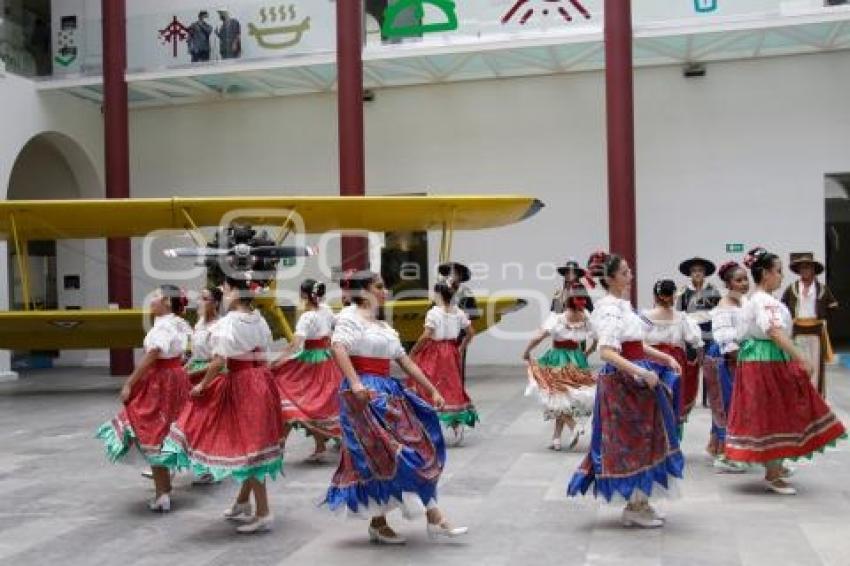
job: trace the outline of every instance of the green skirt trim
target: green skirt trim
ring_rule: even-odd
[[[297,361],[304,363],[316,364],[325,362],[333,358],[329,349],[304,349],[292,359],[299,360]]]
[[[773,340],[753,339],[746,339],[740,346],[737,359],[739,363],[742,362],[789,362],[790,358]]]
[[[447,426],[452,427],[460,425],[466,426],[470,428],[474,428],[476,423],[481,421],[474,407],[460,412],[446,413],[441,413],[438,415],[441,422]]]
[[[136,440],[131,427],[126,427],[123,438],[119,438],[118,434],[114,426],[113,427],[110,421],[100,426],[95,435],[95,438],[103,440],[107,457],[112,463],[115,463],[127,454],[131,445]]]
[[[283,459],[279,457],[265,463],[252,466],[238,467],[232,467],[210,466],[191,459],[175,441],[167,437],[163,445],[163,457],[161,465],[176,470],[189,470],[197,477],[209,474],[217,482],[230,477],[241,483],[252,478],[262,482],[269,476],[274,481],[283,471]]]
[[[589,369],[589,365],[585,353],[580,349],[569,350],[560,348],[553,347],[547,351],[544,355],[538,358],[538,366],[549,368],[560,368],[568,365],[572,365],[582,369]]]
[[[202,371],[206,371],[210,363],[210,360],[192,360],[186,365],[185,369],[187,373],[192,374],[197,373]]]
[[[828,449],[835,448],[838,442],[843,440],[847,440],[849,434],[845,433],[840,436],[817,449],[807,454],[791,458],[784,458],[789,459],[794,462],[798,462],[799,460],[804,459],[810,461],[813,459],[816,454],[822,454]]]
[[[116,463],[127,455],[127,454],[134,444],[148,463],[153,466],[169,467],[167,463],[169,456],[161,453],[147,453],[141,449],[132,427],[128,426],[125,428],[123,438],[120,438],[114,426],[110,422],[102,424],[97,431],[95,437],[103,441],[107,457],[111,463]]]

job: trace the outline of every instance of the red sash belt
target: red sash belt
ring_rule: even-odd
[[[553,345],[555,348],[569,350],[574,350],[578,349],[581,345],[577,342],[572,340],[554,340]]]
[[[623,342],[621,346],[621,356],[630,361],[634,361],[641,360],[646,358],[644,350],[643,342],[639,341],[629,341],[627,342]]]
[[[231,359],[227,359],[227,367],[229,372],[237,372],[262,366],[262,362],[258,360],[251,360]]]
[[[156,369],[162,370],[167,369],[178,369],[183,367],[182,359],[178,357],[173,358],[167,358],[157,359],[155,365]]]
[[[304,350],[319,350],[328,349],[331,345],[331,340],[329,336],[327,336],[322,338],[316,339],[305,340],[304,345]]]
[[[390,359],[356,356],[351,356],[350,358],[353,366],[358,374],[367,374],[388,377],[390,376]]]

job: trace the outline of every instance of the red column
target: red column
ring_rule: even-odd
[[[128,114],[128,97],[125,71],[127,66],[126,45],[126,9],[125,0],[102,0],[102,15],[104,102],[103,107],[104,123],[106,198],[129,198],[130,193]],[[109,239],[107,243],[108,271],[108,299],[110,304],[118,304],[121,309],[132,308],[131,264],[130,240],[126,239]],[[128,375],[133,369],[133,350],[111,350],[110,355],[110,366],[112,375]]]
[[[631,0],[605,0],[606,103],[607,119],[609,225],[609,250],[624,256],[636,273],[636,236],[634,117]],[[632,301],[636,300],[637,284],[632,287]]]
[[[363,45],[363,6],[361,0],[337,0],[337,62],[338,84],[338,119],[340,196],[365,196],[365,154],[364,139],[362,51]],[[368,241],[365,237],[342,237],[342,269],[364,269],[368,267]]]

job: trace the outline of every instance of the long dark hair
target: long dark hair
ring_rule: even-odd
[[[743,263],[749,268],[755,283],[759,285],[762,281],[766,272],[773,268],[776,261],[779,260],[779,256],[769,251],[762,247],[756,247],[749,251]]]
[[[448,282],[444,281],[439,281],[434,287],[434,292],[439,295],[444,304],[447,305],[451,304],[451,302],[456,293],[456,291]]]
[[[164,284],[160,286],[160,292],[165,299],[167,299],[170,310],[173,314],[180,315],[184,313],[185,309],[188,304],[188,300],[185,294],[181,289],[174,285],[168,284]]]
[[[612,277],[616,274],[625,258],[617,254],[608,254],[605,258],[602,269],[602,277],[600,281],[601,285],[607,290],[609,289],[609,285],[608,278]]]
[[[318,307],[320,302],[324,297],[326,293],[326,288],[325,284],[314,279],[308,278],[301,283],[300,288],[300,293],[306,298],[309,303],[315,307]]]

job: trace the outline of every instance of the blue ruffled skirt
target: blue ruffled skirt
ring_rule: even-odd
[[[734,383],[735,368],[729,366],[717,343],[712,342],[706,351],[706,363],[704,367],[704,377],[708,400],[712,413],[712,434],[719,442],[725,442],[728,415],[730,410]]]
[[[679,446],[677,407],[680,376],[668,368],[650,361],[636,361],[637,365],[654,372],[660,377],[660,383],[654,390],[608,364],[602,369],[598,377],[597,394],[594,411],[590,451],[570,481],[567,490],[568,496],[585,495],[592,487],[594,496],[603,498],[609,502],[617,495],[629,501],[637,490],[650,497],[656,486],[669,490],[674,479],[683,477],[684,459]]]
[[[392,509],[399,508],[409,517],[422,507],[435,503],[437,495],[437,484],[446,460],[446,452],[439,417],[432,407],[394,378],[364,374],[359,377],[372,398],[365,407],[361,406],[351,392],[348,380],[343,380],[340,389],[340,419],[342,446],[340,463],[323,502],[332,510],[346,510],[351,514],[367,517],[384,514]]]

